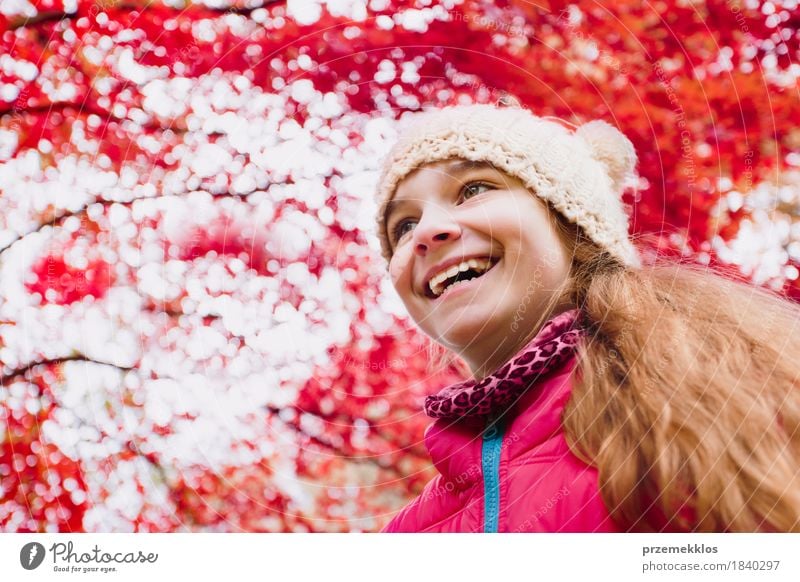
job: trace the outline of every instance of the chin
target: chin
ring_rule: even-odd
[[[508,334],[512,333],[507,323],[502,323],[506,320],[494,320],[487,321],[483,318],[473,316],[469,318],[465,315],[453,322],[445,322],[441,325],[437,326],[442,332],[435,331],[429,334],[439,343],[450,350],[460,354],[467,348],[475,346],[476,339],[489,335],[495,335],[496,330],[504,326]]]

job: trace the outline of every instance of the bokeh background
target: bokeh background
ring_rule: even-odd
[[[421,410],[424,395],[460,378],[456,369],[428,370],[428,341],[413,327],[387,279],[372,221],[378,164],[396,136],[397,120],[407,111],[456,103],[492,102],[508,93],[541,115],[556,115],[576,124],[600,117],[629,135],[640,157],[638,186],[626,192],[634,235],[651,237],[646,253],[732,269],[744,278],[800,298],[800,98],[800,14],[796,1],[710,0],[593,2],[434,0],[226,1],[0,0],[0,511],[0,528],[7,532],[247,531],[376,531],[435,474],[421,439],[429,420]]]

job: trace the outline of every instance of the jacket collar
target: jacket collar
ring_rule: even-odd
[[[553,439],[563,431],[561,421],[563,410],[571,395],[572,375],[577,359],[573,353],[572,357],[545,377],[541,378],[501,415],[502,421],[505,426],[502,441],[503,457],[509,459],[515,459],[534,449],[547,456],[564,454],[567,446],[563,438]],[[443,478],[432,495],[443,494],[447,491],[462,490],[482,477],[481,449],[482,445],[482,436],[487,425],[486,419],[476,416],[455,420],[440,417],[426,429],[424,441],[433,463]]]
[[[561,430],[561,413],[571,394],[571,373],[576,363],[575,347],[584,332],[579,312],[573,310],[554,317],[545,324],[535,338],[524,347],[510,362],[488,377],[495,387],[515,387],[492,402],[488,410],[491,417],[501,416],[506,427],[502,447],[511,449],[506,454],[514,458],[542,444]],[[481,437],[490,415],[466,414],[454,417],[442,415],[425,430],[425,444],[434,464],[443,477],[439,487],[443,492],[463,488],[481,477]],[[465,381],[448,386],[432,398],[453,400],[460,394],[478,386],[481,382]],[[543,349],[552,354],[545,367],[536,368],[528,365],[541,356]],[[569,346],[569,349],[556,350],[556,344]],[[426,413],[429,406],[426,399]]]

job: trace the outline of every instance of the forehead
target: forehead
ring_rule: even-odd
[[[450,178],[454,178],[471,170],[480,169],[496,169],[490,162],[483,160],[452,159],[428,163],[420,166],[415,169],[398,182],[396,193],[400,195],[403,186],[413,179],[424,175],[431,176],[438,176],[444,179]]]

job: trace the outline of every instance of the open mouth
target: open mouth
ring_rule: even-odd
[[[494,268],[501,259],[498,257],[487,257],[484,259],[465,261],[460,267],[459,271],[444,279],[434,277],[429,283],[425,285],[425,296],[430,299],[435,300],[440,298],[452,290],[469,284],[468,282],[482,277]]]

